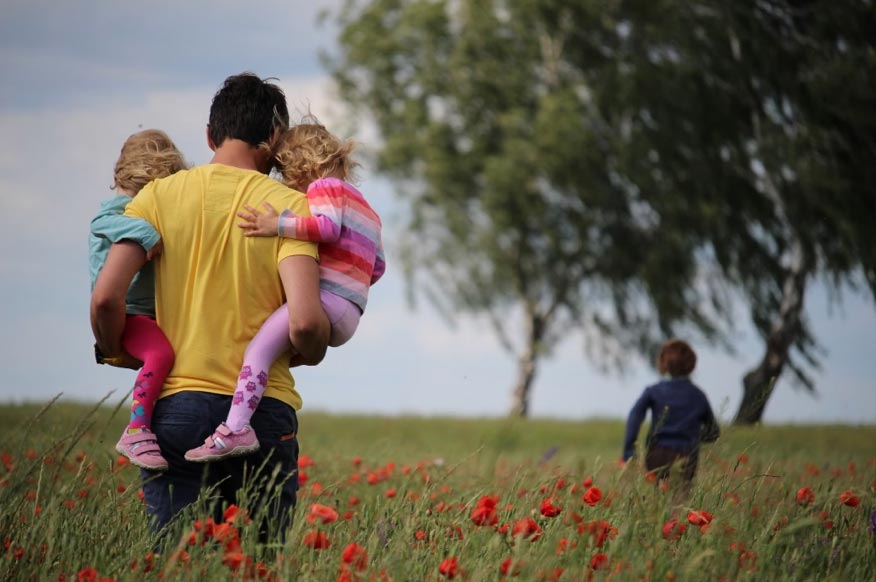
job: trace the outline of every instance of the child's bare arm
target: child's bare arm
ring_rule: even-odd
[[[245,236],[249,236],[270,237],[278,235],[278,221],[279,215],[270,203],[264,201],[265,212],[261,213],[256,209],[249,205],[244,205],[245,211],[238,212],[237,216],[244,220],[238,223],[239,227],[245,230]]]

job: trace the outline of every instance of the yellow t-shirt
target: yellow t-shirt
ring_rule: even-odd
[[[284,293],[277,266],[282,259],[295,255],[317,256],[317,244],[279,237],[245,237],[236,214],[246,204],[260,209],[266,200],[279,211],[288,208],[298,215],[310,216],[306,195],[290,189],[262,173],[210,163],[147,184],[126,208],[125,215],[148,220],[160,234],[164,244],[163,254],[155,261],[157,323],[169,339],[175,353],[174,365],[162,389],[161,398],[187,389],[229,395],[234,393],[246,346],[269,315],[284,303]],[[302,403],[288,368],[288,357],[280,357],[271,367],[265,396],[276,398],[298,409]]]

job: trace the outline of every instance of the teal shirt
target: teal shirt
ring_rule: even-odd
[[[89,264],[91,280],[91,290],[93,291],[99,272],[103,267],[112,244],[124,240],[130,240],[139,244],[148,252],[160,240],[160,236],[151,224],[144,220],[123,216],[125,209],[132,198],[125,195],[119,195],[114,198],[103,202],[98,213],[92,220],[89,238]],[[155,296],[154,269],[152,263],[148,262],[135,276],[128,290],[126,300],[126,313],[132,315],[144,315],[155,317]]]

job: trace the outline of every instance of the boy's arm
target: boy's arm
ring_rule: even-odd
[[[701,442],[714,442],[720,437],[720,429],[712,410],[707,401],[706,404],[706,414],[701,429]]]
[[[160,235],[148,221],[119,214],[101,214],[93,219],[91,223],[91,233],[97,236],[105,238],[114,244],[124,240],[136,241],[147,253],[160,241]]]
[[[381,238],[378,240],[378,244],[374,267],[370,283],[373,286],[384,274],[386,269],[385,256]]]
[[[327,348],[330,330],[330,324],[320,303],[319,276],[319,265],[313,257],[305,255],[292,255],[281,260],[278,267],[280,277],[283,285],[289,312],[289,337],[296,354],[297,363],[308,365],[317,365],[323,358]]]
[[[633,406],[629,414],[626,425],[623,452],[623,460],[626,461],[633,457],[635,453],[635,445],[641,425],[643,421],[648,408],[651,404],[650,392],[646,389]]]

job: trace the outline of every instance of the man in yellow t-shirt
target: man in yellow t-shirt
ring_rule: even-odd
[[[267,317],[285,302],[289,304],[289,335],[297,363],[315,365],[324,358],[330,327],[320,303],[316,245],[291,239],[245,237],[236,224],[238,211],[246,204],[257,207],[265,202],[309,216],[306,197],[268,177],[271,157],[258,147],[289,122],[284,94],[277,86],[246,73],[228,78],[213,99],[206,139],[215,155],[210,163],[148,184],[127,207],[125,215],[150,221],[162,238],[164,253],[155,263],[157,322],[174,348],[175,361],[153,413],[152,429],[170,469],[163,473],[142,472],[145,500],[156,530],[163,528],[177,513],[197,500],[204,486],[216,486],[225,504],[238,503],[237,492],[258,468],[282,486],[279,495],[257,486],[250,493],[250,514],[264,510],[263,539],[271,525],[281,537],[296,499],[298,443],[296,411],[302,404],[288,368],[289,358],[279,358],[270,370],[268,388],[251,421],[262,447],[255,454],[206,465],[186,462],[184,452],[200,444],[227,415],[246,346]],[[124,296],[131,280],[145,262],[145,251],[136,243],[124,241],[113,245],[92,294],[92,324],[99,349],[110,359],[123,355],[120,341],[124,325]],[[214,506],[215,517],[220,520],[224,506]]]

